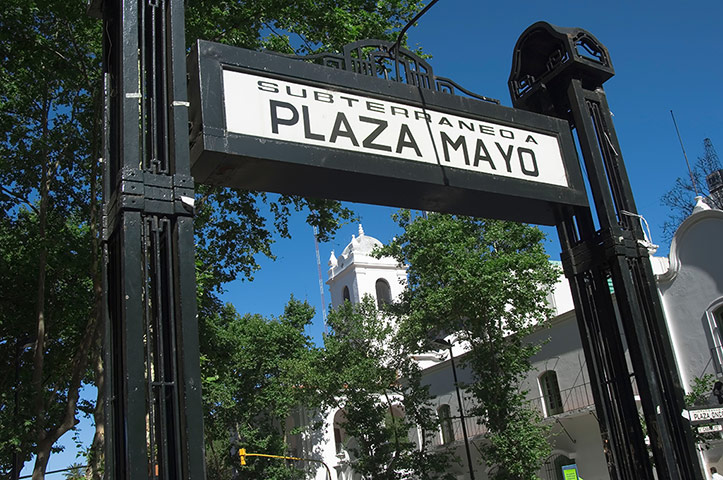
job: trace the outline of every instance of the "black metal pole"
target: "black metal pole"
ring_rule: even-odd
[[[590,209],[584,208],[559,212],[558,229],[563,249],[563,268],[571,283],[584,348],[594,386],[593,390],[611,478],[631,480],[652,479],[654,475],[637,416],[637,410],[630,382],[634,379],[638,387],[658,478],[669,480],[699,480],[703,478],[690,429],[681,416],[684,398],[647,249],[605,93],[601,85],[614,74],[608,51],[594,36],[582,29],[561,28],[539,21],[524,32],[516,44],[509,86],[515,107],[565,118],[576,131],[599,224],[597,231],[592,225]],[[626,351],[630,355],[631,372],[625,360]],[[608,279],[612,282],[614,297],[608,285]]]
[[[452,348],[451,342],[448,347],[456,394],[458,402],[458,409],[461,422],[468,465],[470,476],[470,480],[474,480],[475,479],[472,459],[469,444],[469,438],[467,433],[465,416],[464,411],[463,404],[459,387],[457,375]]]
[[[695,452],[691,433],[680,413],[684,407],[680,382],[666,325],[640,223],[620,211],[637,213],[604,90],[584,88],[580,80],[572,79],[568,88],[569,101],[588,172],[596,171],[595,178],[591,178],[591,185],[600,220],[601,238],[604,243],[602,252],[609,270],[635,377],[639,391],[656,469],[660,478],[677,479],[695,479],[702,478]]]
[[[653,476],[640,422],[628,421],[639,417],[626,360],[625,347],[621,340],[621,333],[608,283],[609,274],[605,268],[579,261],[580,251],[596,241],[596,235],[592,226],[590,208],[580,208],[561,213],[557,226],[562,248],[561,256],[565,272],[570,283],[581,341],[587,362],[605,457],[611,479],[653,480]]]
[[[93,0],[91,11],[102,13],[104,24],[105,121],[104,164],[104,289],[106,329],[104,351],[106,379],[106,480],[205,480],[205,471],[195,279],[193,224],[194,185],[190,173],[185,59],[184,0]]]

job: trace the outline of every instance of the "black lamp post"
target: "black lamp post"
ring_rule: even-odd
[[[452,348],[452,343],[440,338],[432,341],[432,343],[448,350],[449,352],[452,371],[455,389],[458,402],[458,407],[464,441],[470,476],[470,480],[475,480],[474,472],[470,450],[469,441],[467,432],[463,405],[460,391],[458,381]]]

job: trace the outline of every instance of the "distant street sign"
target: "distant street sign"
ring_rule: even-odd
[[[723,407],[718,407],[714,408],[701,408],[688,410],[684,409],[681,413],[682,417],[689,419],[693,423],[700,423],[714,421],[723,421]]]
[[[192,130],[191,147],[192,172],[196,182],[291,194],[554,225],[562,206],[587,206],[587,197],[569,123],[563,120],[433,89],[437,77],[426,78],[413,85],[395,82],[376,76],[381,66],[373,61],[364,73],[310,63],[303,60],[200,41],[189,62]],[[347,61],[356,64],[363,60],[355,56]]]
[[[723,431],[723,425],[719,424],[711,424],[713,425],[708,425],[698,426],[697,429],[698,433],[710,433]]]

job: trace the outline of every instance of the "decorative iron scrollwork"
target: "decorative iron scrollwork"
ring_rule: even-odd
[[[358,74],[376,77],[455,95],[460,95],[491,103],[500,104],[499,100],[470,92],[450,79],[434,75],[432,66],[423,58],[413,52],[403,48],[394,49],[394,43],[382,40],[363,40],[348,44],[344,47],[342,55],[329,53],[323,53],[305,56],[291,56],[290,58],[313,62],[325,66],[353,72]]]
[[[527,28],[520,37],[514,49],[512,70],[508,82],[513,105],[518,108],[528,106],[535,110],[550,114],[548,106],[561,103],[549,98],[549,83],[568,78],[578,78],[589,88],[593,89],[614,75],[614,71],[607,48],[587,31],[579,28],[568,28],[558,27],[545,22],[538,22]]]

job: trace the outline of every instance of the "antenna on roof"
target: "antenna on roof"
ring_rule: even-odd
[[[322,307],[322,317],[324,325],[324,334],[328,336],[328,331],[326,309],[322,276],[320,256],[319,252],[318,235],[318,229],[314,225],[313,230],[315,247],[317,266],[319,287],[321,299]]]
[[[683,144],[677,124],[672,110],[670,110],[671,115],[677,134],[683,153],[689,173],[691,180],[696,196],[700,196],[697,186],[697,184],[694,178],[690,164],[685,150]]]

